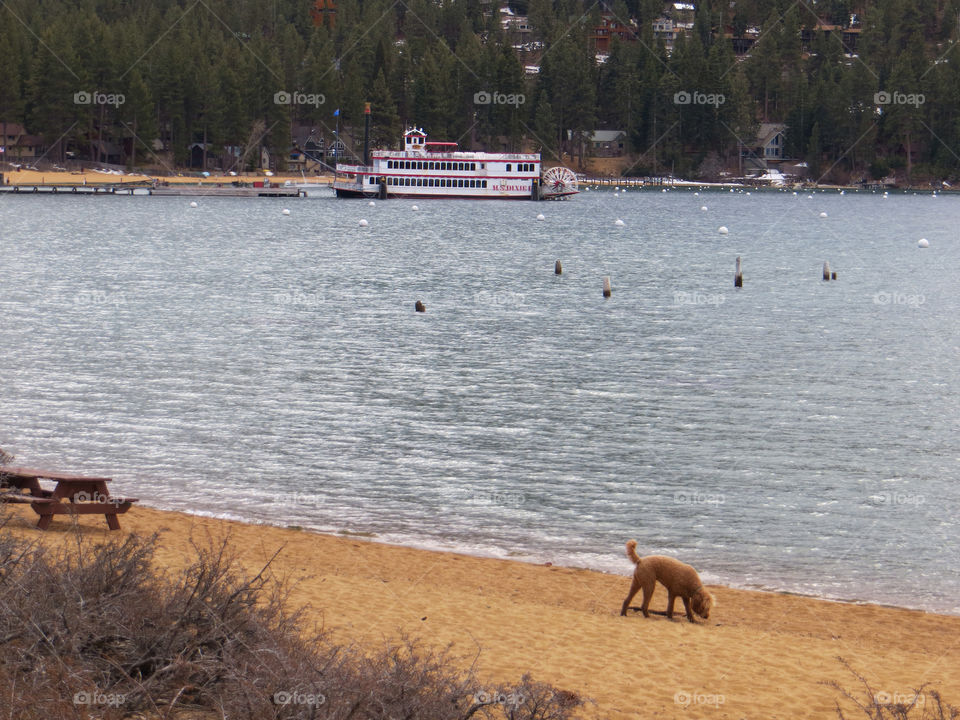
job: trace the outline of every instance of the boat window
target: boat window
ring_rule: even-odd
[[[483,188],[487,188],[487,180],[482,180],[482,186]]]
[[[481,169],[485,169],[485,163],[480,163],[480,167]]]
[[[470,163],[470,170],[473,171],[476,169],[476,164],[474,163]]]
[[[507,163],[509,164],[506,164],[506,172],[510,172],[511,170],[511,164]]]

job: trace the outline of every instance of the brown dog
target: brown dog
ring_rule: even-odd
[[[705,590],[699,576],[694,568],[673,558],[664,556],[649,556],[641,558],[636,551],[637,541],[631,540],[626,543],[627,555],[636,565],[629,593],[623,603],[621,611],[622,616],[626,614],[630,602],[639,590],[643,588],[643,600],[641,608],[644,617],[649,617],[649,606],[657,580],[667,588],[668,594],[667,617],[672,619],[675,600],[678,596],[682,598],[688,620],[695,623],[693,612],[705,619],[709,619],[709,613],[715,602],[713,596]]]

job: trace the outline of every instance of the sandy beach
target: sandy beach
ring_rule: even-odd
[[[228,536],[243,565],[255,572],[277,551],[273,571],[296,582],[293,603],[310,606],[310,616],[332,631],[337,640],[376,644],[404,633],[440,647],[452,643],[458,654],[477,661],[480,677],[491,682],[518,680],[524,673],[590,699],[583,718],[834,718],[836,701],[854,718],[853,705],[826,683],[836,681],[862,699],[864,691],[837,659],[842,657],[879,692],[901,702],[922,685],[941,692],[953,704],[960,702],[960,618],[903,609],[832,602],[788,595],[711,587],[719,603],[709,620],[691,624],[682,618],[619,616],[619,606],[628,588],[631,566],[625,557],[622,576],[570,568],[536,565],[390,546],[357,537],[334,536],[135,507],[122,518],[122,531],[110,534],[101,516],[81,516],[79,523],[85,536],[97,541],[121,539],[125,533],[160,534],[157,558],[174,571],[191,558],[191,539],[203,543]],[[28,506],[14,506],[8,530],[45,543],[70,542],[72,522],[58,518],[45,533],[32,528],[37,518]],[[667,596],[660,586],[650,608],[662,611]]]
[[[45,171],[20,169],[3,172],[5,184],[14,185],[107,185],[150,182],[154,180],[171,184],[194,184],[212,186],[219,184],[229,185],[237,181],[251,183],[268,179],[272,185],[282,185],[286,181],[300,183],[304,182],[320,184],[328,184],[332,181],[330,177],[308,176],[305,181],[301,176],[292,174],[284,175],[277,174],[269,177],[259,174],[246,174],[241,176],[215,175],[204,178],[195,176],[118,174],[98,172],[94,170],[76,171]]]

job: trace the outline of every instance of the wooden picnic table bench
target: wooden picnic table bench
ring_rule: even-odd
[[[0,502],[29,503],[34,511],[40,516],[37,527],[42,530],[47,528],[55,514],[103,514],[111,530],[119,530],[120,526],[117,515],[126,512],[137,499],[110,495],[107,484],[112,478],[86,476],[32,468],[0,466]],[[42,487],[39,480],[47,480],[57,483],[52,490]]]

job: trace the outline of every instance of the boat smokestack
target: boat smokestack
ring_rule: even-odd
[[[364,115],[365,119],[364,140],[364,166],[370,166],[369,149],[370,119],[371,109],[371,103],[365,103]]]

